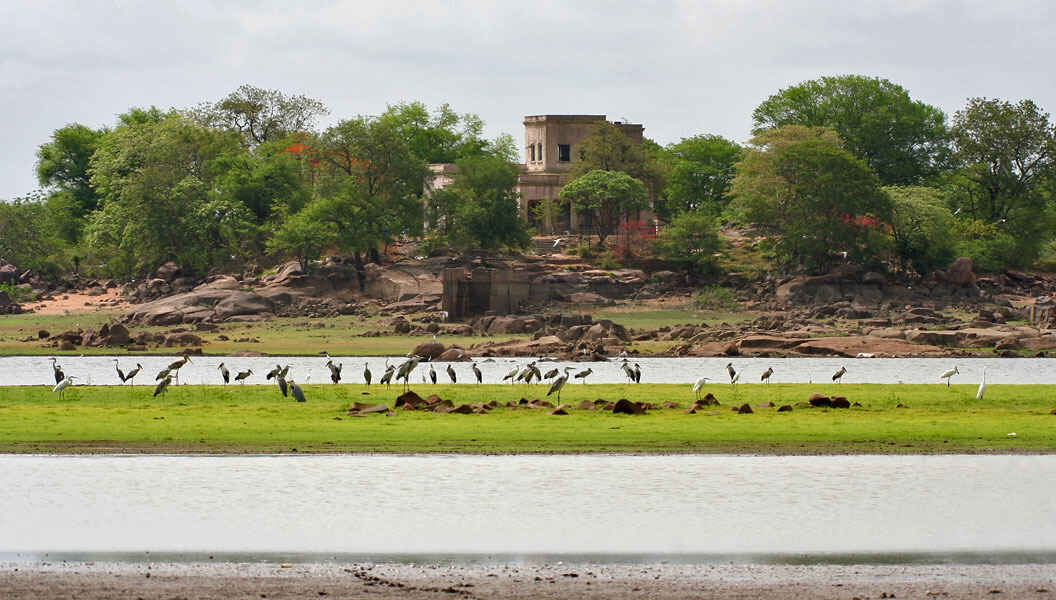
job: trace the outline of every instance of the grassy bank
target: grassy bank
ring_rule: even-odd
[[[563,403],[573,405],[582,400],[627,398],[658,403],[677,401],[679,408],[656,410],[640,417],[574,409],[569,416],[550,416],[543,410],[496,409],[484,416],[398,411],[398,416],[346,416],[350,402],[393,403],[400,390],[356,385],[306,385],[307,403],[299,404],[283,398],[273,386],[177,386],[161,397],[152,399],[150,387],[73,387],[62,399],[45,387],[0,388],[0,452],[204,452],[217,453],[330,452],[457,452],[480,453],[551,452],[632,452],[879,453],[1056,452],[1056,386],[990,386],[985,401],[976,402],[974,386],[906,385],[798,385],[708,386],[722,404],[690,415],[683,411],[694,399],[687,385],[568,385],[562,396]],[[420,395],[435,393],[458,404],[545,397],[545,386],[415,386]],[[843,395],[863,406],[843,410],[803,408],[781,413],[762,404],[794,404],[805,400],[812,391]],[[756,407],[753,414],[736,414],[730,407],[746,403]]]

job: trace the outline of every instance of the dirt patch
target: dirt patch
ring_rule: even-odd
[[[115,289],[110,289],[101,295],[90,295],[86,293],[76,291],[60,294],[49,300],[42,300],[23,304],[23,310],[43,315],[61,315],[82,312],[94,312],[126,309],[131,304]]]

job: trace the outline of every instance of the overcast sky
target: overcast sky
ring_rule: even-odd
[[[907,88],[912,96],[953,114],[970,97],[1031,98],[1047,111],[1056,110],[1056,18],[1050,1],[978,1],[824,2],[723,0],[694,2],[547,1],[527,2],[354,2],[172,2],[7,0],[0,4],[0,107],[5,138],[0,173],[0,200],[35,190],[35,150],[56,129],[74,121],[93,127],[113,124],[115,116],[133,106],[184,107],[223,97],[243,83],[319,98],[331,109],[331,120],[381,112],[391,102],[421,100],[432,107],[447,102],[458,112],[474,112],[485,120],[487,137],[509,132],[522,144],[524,114],[597,113],[644,124],[646,136],[664,144],[701,133],[719,134],[741,142],[748,138],[753,107],[783,87],[823,75],[856,74],[884,77]]]

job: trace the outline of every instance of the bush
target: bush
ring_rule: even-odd
[[[714,285],[704,288],[695,295],[693,301],[694,307],[699,310],[712,310],[716,311],[727,310],[736,310],[740,305],[736,300],[732,291],[721,286]]]
[[[0,284],[0,293],[6,293],[11,300],[16,303],[22,303],[34,301],[36,297],[32,290],[6,283]]]

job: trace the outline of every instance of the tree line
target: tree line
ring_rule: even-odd
[[[55,131],[38,149],[36,168],[42,191],[0,205],[0,257],[48,276],[72,270],[117,277],[141,277],[169,259],[191,271],[244,270],[295,257],[306,266],[326,251],[342,252],[361,268],[395,239],[420,238],[431,251],[448,247],[496,249],[525,247],[533,230],[517,211],[518,148],[509,135],[486,141],[479,116],[455,112],[448,104],[432,110],[418,102],[395,104],[379,115],[358,115],[321,130],[316,126],[329,109],[316,99],[244,85],[224,98],[185,109],[132,108],[111,126],[97,129],[74,123]],[[783,271],[821,272],[843,262],[921,274],[945,266],[956,256],[970,256],[984,271],[1028,266],[1054,252],[1056,206],[1054,199],[1056,134],[1047,114],[1033,102],[973,98],[950,118],[886,79],[851,75],[816,79],[781,89],[755,108],[753,137],[745,146],[712,134],[695,135],[665,146],[630,141],[612,124],[602,123],[580,149],[571,180],[560,199],[587,215],[601,240],[614,233],[622,220],[651,204],[663,227],[654,251],[699,273],[713,268],[723,223],[755,228]],[[427,194],[430,163],[456,163],[455,184]]]

